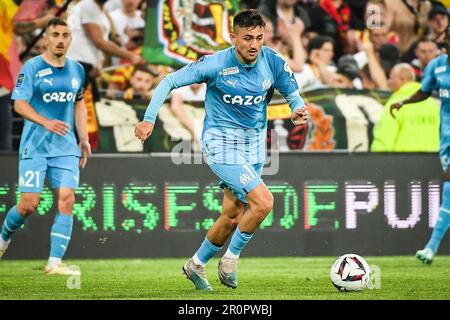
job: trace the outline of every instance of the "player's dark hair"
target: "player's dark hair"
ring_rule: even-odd
[[[237,27],[241,28],[242,27],[253,29],[257,27],[260,27],[265,28],[266,24],[261,14],[257,10],[253,9],[248,9],[240,11],[234,16],[233,30],[236,30]]]
[[[59,17],[55,17],[50,20],[47,25],[47,29],[51,26],[68,26],[68,23],[64,19]]]

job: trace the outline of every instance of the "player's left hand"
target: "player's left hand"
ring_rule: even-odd
[[[297,110],[291,114],[291,119],[294,124],[298,126],[298,125],[302,125],[306,123],[307,123],[309,113],[305,105],[303,108]]]
[[[91,147],[88,141],[82,141],[81,143],[80,141],[79,147],[81,151],[82,156],[79,163],[80,168],[84,169],[83,168],[86,166],[88,160],[88,156],[90,156],[92,152],[91,151]]]

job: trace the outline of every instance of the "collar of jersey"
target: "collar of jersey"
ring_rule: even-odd
[[[64,69],[67,63],[67,56],[63,67],[58,67],[54,66],[49,63],[44,59],[42,54],[38,56],[40,57],[40,59],[47,65],[50,67],[54,68],[55,69],[61,70]]]

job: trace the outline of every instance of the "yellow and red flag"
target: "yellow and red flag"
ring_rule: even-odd
[[[0,3],[0,86],[4,87],[10,90],[13,88],[14,82],[20,68],[20,62],[17,53],[14,40],[13,25],[12,21],[18,9],[18,7],[13,0],[2,0]]]

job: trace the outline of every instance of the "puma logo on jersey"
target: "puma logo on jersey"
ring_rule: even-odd
[[[236,88],[236,86],[237,80],[232,81],[228,80],[226,82],[231,85],[235,88]]]
[[[232,104],[248,106],[255,104],[258,104],[264,101],[267,93],[263,94],[265,95],[259,96],[252,96],[248,95],[244,96],[245,97],[239,95],[233,96],[227,94],[223,96],[223,100],[225,103]]]
[[[43,80],[44,82],[50,84],[48,85],[53,86],[52,79],[47,79],[47,78]]]
[[[53,102],[70,102],[75,100],[75,95],[71,92],[54,92],[52,93],[45,93],[43,96],[43,98],[44,102],[48,103]]]

